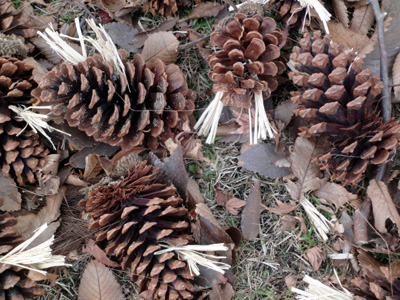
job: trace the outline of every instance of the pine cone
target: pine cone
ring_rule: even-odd
[[[96,54],[75,65],[65,62],[61,64],[60,71],[55,68],[42,78],[40,85],[42,101],[52,103],[52,113],[56,116],[64,116],[70,126],[77,127],[95,140],[128,149],[142,144],[153,150],[157,149],[162,143],[183,129],[189,122],[188,118],[193,112],[196,93],[188,88],[184,75],[178,66],[174,64],[166,66],[161,60],[157,60],[152,68],[147,68],[142,56],[136,54],[132,63],[127,60],[128,53],[124,50],[120,50],[119,53],[126,70],[127,80],[120,74],[115,74],[111,64],[103,60],[101,55]]]
[[[213,45],[224,50],[209,56],[208,62],[212,70],[209,74],[210,79],[214,82],[213,88],[215,92],[224,92],[224,96],[221,100],[224,105],[238,107],[249,108],[253,106],[253,94],[261,90],[264,99],[270,97],[272,91],[276,90],[278,83],[275,76],[284,72],[287,67],[280,57],[280,49],[286,44],[286,36],[277,28],[274,20],[268,17],[264,18],[257,14],[251,17],[247,17],[243,14],[236,14],[233,19],[227,18],[222,21],[222,28],[213,32],[210,38]]]
[[[153,167],[144,161],[139,164],[132,173],[120,180],[113,180],[105,181],[103,186],[91,190],[87,198],[79,203],[91,214],[93,220],[89,225],[89,231],[96,230],[95,237],[100,246],[104,248],[106,254],[117,260],[123,269],[131,267],[131,280],[135,280],[140,288],[140,295],[146,299],[193,299],[194,286],[191,282],[193,278],[185,262],[179,259],[174,251],[160,255],[153,255],[156,251],[161,249],[160,243],[167,243],[177,246],[185,245],[194,240],[190,233],[189,224],[186,220],[187,216],[187,209],[182,206],[183,201],[177,194],[175,186],[162,184],[157,182],[161,169]]]
[[[22,186],[26,182],[33,183],[37,180],[34,174],[37,167],[42,167],[45,163],[44,157],[47,155],[48,151],[40,141],[38,135],[29,128],[24,120],[18,117],[13,111],[9,109],[9,106],[27,105],[32,103],[34,98],[31,95],[32,91],[38,86],[34,80],[32,74],[34,67],[23,62],[15,58],[4,57],[0,57],[0,136],[2,141],[0,151],[0,162],[3,175],[6,177],[10,176],[16,179],[17,183]]]
[[[13,35],[21,37],[24,39],[30,38],[36,36],[37,30],[25,25],[29,22],[29,18],[23,12],[20,8],[19,10],[15,9],[11,0],[0,0],[0,31],[7,35],[15,34]],[[22,1],[21,5],[25,5]]]
[[[384,123],[380,115],[379,104],[383,84],[379,81],[377,76],[372,76],[370,69],[362,70],[362,59],[355,59],[354,51],[345,51],[343,47],[331,42],[331,38],[326,35],[323,39],[317,31],[313,36],[307,33],[300,43],[301,48],[295,47],[291,56],[299,73],[290,73],[289,75],[295,84],[305,88],[304,91],[292,93],[292,100],[298,104],[297,114],[308,120],[311,126],[307,128],[301,128],[301,136],[307,137],[320,136],[327,137],[332,144],[332,150],[315,158],[321,169],[329,170],[334,180],[344,180],[345,184],[358,182],[369,164],[378,165],[385,163],[394,153],[399,141],[395,135],[400,129],[399,123],[392,120]]]
[[[0,264],[0,299],[9,300],[14,300],[33,299],[33,297],[45,294],[45,290],[41,287],[37,287],[37,281],[31,279],[27,277],[29,271],[15,266]],[[17,219],[12,217],[8,214],[0,214],[0,255],[3,256],[5,255],[22,242],[24,241],[24,238],[19,234],[13,230],[6,228],[17,224]]]
[[[157,14],[157,13],[161,15],[171,16],[177,12],[178,10],[178,6],[189,5],[191,4],[190,0],[189,2],[184,0],[147,0],[147,2],[143,5],[142,9],[145,11],[149,11],[153,16]]]

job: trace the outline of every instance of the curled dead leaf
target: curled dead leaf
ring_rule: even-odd
[[[96,244],[94,240],[90,239],[87,243],[82,250],[83,253],[88,253],[90,254],[99,261],[105,265],[112,267],[117,267],[121,266],[117,263],[109,259],[104,251],[98,246]]]
[[[255,239],[258,235],[260,230],[260,217],[262,210],[261,203],[260,182],[257,180],[247,199],[245,207],[242,213],[241,226],[243,237],[247,240],[251,240]]]

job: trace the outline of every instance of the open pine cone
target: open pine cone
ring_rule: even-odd
[[[146,299],[193,299],[194,285],[190,282],[194,278],[185,262],[179,259],[175,252],[171,252],[158,255],[153,254],[158,250],[162,249],[161,244],[169,243],[175,246],[183,246],[193,241],[187,220],[187,209],[182,206],[183,200],[178,196],[176,188],[172,185],[167,185],[156,182],[162,169],[150,166],[145,161],[137,164],[133,171],[122,179],[105,181],[103,185],[90,191],[87,198],[79,203],[91,214],[93,220],[89,225],[89,231],[96,230],[95,238],[98,244],[105,250],[106,254],[115,259],[120,263],[123,269],[131,267],[131,278],[136,281],[140,289],[140,295]]]
[[[2,143],[0,149],[0,163],[3,175],[6,177],[10,176],[15,179],[19,185],[23,185],[27,182],[34,183],[37,179],[35,175],[36,168],[44,166],[45,162],[44,158],[48,153],[48,149],[40,142],[37,134],[33,132],[23,119],[19,118],[16,113],[11,110],[9,106],[29,105],[33,102],[32,91],[38,86],[31,73],[34,67],[23,62],[15,58],[5,57],[0,57],[0,135]]]
[[[209,76],[214,83],[213,88],[215,92],[223,92],[224,96],[221,100],[224,105],[238,107],[249,108],[253,106],[251,94],[261,91],[264,99],[270,97],[272,91],[276,90],[278,83],[275,76],[282,73],[286,70],[286,66],[280,57],[280,49],[286,44],[286,36],[277,28],[274,20],[268,17],[264,18],[257,14],[251,17],[241,14],[236,14],[234,18],[227,18],[222,21],[222,27],[212,33],[210,38],[213,45],[223,50],[213,54],[207,59],[211,69]]]
[[[173,64],[166,66],[161,60],[157,60],[151,69],[147,67],[141,54],[136,54],[132,63],[127,60],[128,52],[124,50],[119,50],[119,54],[126,70],[127,79],[121,74],[116,74],[111,63],[104,61],[100,55],[96,54],[75,65],[66,62],[62,63],[59,70],[55,68],[43,77],[40,84],[42,101],[52,104],[52,113],[56,116],[64,116],[69,125],[83,131],[97,141],[107,143],[113,146],[120,146],[124,149],[129,149],[142,144],[153,150],[157,149],[162,143],[182,130],[184,126],[189,126],[189,117],[193,112],[196,93],[188,88],[184,74],[177,65]]]
[[[31,300],[33,297],[46,294],[43,288],[36,286],[38,282],[27,277],[29,270],[14,266],[2,264],[0,264],[0,299],[9,300]],[[25,240],[24,238],[13,230],[7,228],[14,225],[17,223],[17,219],[6,213],[4,214],[0,214],[0,257],[5,255]]]
[[[291,57],[299,73],[290,73],[289,75],[295,84],[305,88],[305,90],[293,93],[292,101],[297,103],[297,114],[309,121],[311,127],[301,128],[300,135],[306,137],[325,136],[332,144],[332,148],[329,152],[322,154],[315,158],[321,169],[329,170],[334,180],[344,180],[344,184],[355,183],[360,180],[368,165],[379,165],[385,163],[393,154],[399,142],[397,134],[400,129],[399,123],[392,120],[384,123],[380,115],[379,104],[383,84],[374,76],[372,76],[370,69],[362,70],[362,59],[356,59],[353,51],[347,51],[341,46],[331,42],[331,38],[326,35],[323,39],[318,31],[312,36],[308,33],[300,42],[301,47],[294,47]]]

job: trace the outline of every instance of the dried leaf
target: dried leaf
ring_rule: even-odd
[[[368,237],[368,231],[369,225],[368,218],[370,214],[371,210],[371,202],[369,199],[365,199],[362,203],[360,208],[355,211],[353,219],[354,221],[354,242],[358,245],[360,245],[367,244],[369,240]],[[347,240],[351,241],[351,238]]]
[[[276,178],[285,176],[291,173],[287,168],[282,168],[275,165],[274,162],[284,158],[282,155],[276,153],[274,145],[268,144],[263,143],[255,146],[250,149],[242,154],[238,158],[238,165],[243,167],[244,169],[256,172],[264,176],[275,179]]]
[[[365,54],[374,49],[374,42],[368,38],[368,36],[359,33],[350,28],[346,28],[340,23],[334,21],[330,21],[328,24],[329,29],[332,36],[332,41],[339,44],[343,45],[347,49],[352,49],[356,52]]]
[[[97,176],[103,169],[101,164],[99,160],[99,156],[96,154],[89,154],[85,159],[85,167],[83,176],[84,180],[88,182],[89,181]]]
[[[17,187],[16,184],[12,178],[7,178],[3,176],[2,172],[0,172],[0,184],[1,188],[0,195],[0,210],[9,212],[12,211],[16,211],[21,209],[21,203],[22,199]]]
[[[227,284],[214,286],[208,296],[209,300],[231,300],[234,295],[234,291],[232,285],[229,283],[225,283]]]
[[[385,17],[384,23],[385,31],[385,42],[388,59],[388,69],[392,70],[395,59],[399,52],[400,46],[400,34],[399,36],[400,29],[400,6],[398,0],[382,0],[382,11],[388,14]],[[363,69],[370,68],[373,74],[380,75],[380,58],[381,58],[379,46],[377,44],[372,51],[364,57],[364,62]]]
[[[327,182],[317,190],[314,193],[314,195],[322,200],[325,200],[328,204],[332,204],[336,206],[336,210],[345,204],[358,199],[358,196],[349,192],[341,185],[330,182]]]
[[[286,231],[290,230],[294,228],[298,222],[298,220],[296,217],[289,215],[283,215],[280,219],[281,223],[281,226],[277,229],[281,231]]]
[[[78,300],[125,300],[121,287],[114,276],[111,270],[99,262],[94,260],[89,263],[85,269],[82,276],[79,288],[79,295]]]
[[[347,7],[344,1],[345,0],[333,0],[332,3],[335,13],[336,16],[341,23],[347,28],[349,27],[349,21]]]
[[[36,214],[31,213],[17,217],[18,222],[13,228],[26,238],[28,238],[32,236],[34,230],[35,230],[45,223],[50,224],[48,228],[45,232],[47,232],[57,228],[60,222],[55,222],[53,221],[57,220],[60,215],[60,207],[63,200],[65,196],[66,186],[62,186],[56,195],[46,196],[46,205]],[[58,223],[57,226],[52,224]]]
[[[370,287],[372,293],[373,292],[376,298],[380,300],[384,300],[385,298],[385,293],[383,289],[377,284],[373,282],[371,282],[369,283]]]
[[[39,180],[39,187],[34,192],[41,196],[53,195],[57,194],[60,186],[60,179],[59,177],[54,175],[47,174],[45,175],[40,177]]]
[[[400,101],[400,54],[398,54],[394,63],[392,72],[393,74],[393,85],[395,85],[394,88],[394,93],[397,101]]]
[[[35,67],[32,72],[33,77],[36,82],[40,82],[42,77],[49,72],[48,71],[41,63],[40,63],[32,57],[28,57],[23,60],[24,63],[29,65],[33,65]]]
[[[42,37],[33,37],[35,38],[31,38],[31,42],[39,49],[42,55],[55,65],[60,65],[63,61],[61,57],[60,57]],[[80,47],[76,44],[68,41],[66,41],[69,45],[70,46],[80,53],[81,51]]]
[[[209,1],[210,2],[201,2],[193,9],[189,15],[181,19],[180,18],[180,22],[186,21],[191,19],[204,18],[214,17],[223,9],[224,9],[225,5],[219,4],[218,3]]]
[[[382,233],[387,233],[386,222],[389,218],[397,227],[399,234],[400,232],[400,216],[395,205],[394,205],[388,190],[387,186],[382,181],[371,180],[367,189],[367,196],[371,199],[374,219],[374,223],[377,230]]]
[[[254,186],[247,199],[246,205],[242,213],[241,225],[241,229],[243,234],[243,237],[247,240],[251,240],[255,239],[258,235],[260,230],[260,217],[262,209],[261,204],[260,182],[257,180]]]
[[[136,36],[139,31],[132,26],[125,23],[112,22],[114,23],[109,23],[104,25],[104,27],[107,32],[112,38],[113,42],[122,48],[130,52],[134,53],[138,53],[139,51],[133,44]]]
[[[237,209],[241,208],[246,205],[247,202],[239,199],[237,198],[232,198],[228,200],[226,204],[226,207],[229,212],[234,215],[237,216],[239,212],[238,213]]]
[[[180,144],[173,153],[169,157],[164,160],[165,164],[164,166],[164,170],[169,180],[171,180],[174,185],[177,189],[180,195],[186,195],[186,190],[188,183],[189,178],[186,172],[186,168],[183,159],[183,153]]]
[[[233,250],[235,246],[231,238],[220,226],[207,205],[204,203],[199,203],[190,215],[194,216],[195,220],[192,224],[194,237],[199,244],[203,244],[224,243],[229,249],[226,251],[217,252],[218,255],[227,257],[220,261],[232,265]],[[232,275],[232,270],[225,271],[224,275],[208,268],[200,268],[201,272],[200,276],[196,278],[195,282],[198,286],[210,288],[218,285],[227,283],[227,278]]]
[[[355,8],[352,19],[350,28],[362,34],[367,34],[371,29],[375,21],[375,18],[373,10],[371,5],[369,3],[368,5],[362,6]]]
[[[226,205],[226,204],[231,197],[231,193],[225,193],[217,189],[215,191],[215,196],[217,204],[218,205]]]
[[[287,100],[282,102],[278,105],[274,111],[274,119],[282,121],[284,125],[284,127],[278,129],[282,130],[288,125],[294,113],[294,109],[296,108],[297,104],[291,100]]]
[[[289,290],[290,290],[294,287],[296,287],[297,283],[297,276],[292,274],[287,276],[286,276],[284,280],[285,280],[285,283],[288,289]]]
[[[309,249],[305,252],[305,255],[312,266],[314,271],[318,271],[321,265],[325,258],[325,255],[323,251],[318,247],[314,247]]]
[[[73,167],[75,168],[84,169],[86,164],[86,157],[90,154],[92,153],[105,156],[111,156],[119,150],[119,147],[112,147],[106,144],[102,144],[92,147],[86,147],[82,149],[73,155],[71,157],[69,160],[69,164]]]
[[[144,44],[142,54],[146,62],[146,66],[151,68],[157,58],[161,60],[167,64],[174,63],[178,56],[178,50],[179,42],[177,38],[170,32],[161,31],[150,35]]]
[[[94,240],[90,239],[87,243],[85,247],[83,247],[82,252],[91,254],[92,256],[105,265],[112,267],[119,267],[119,264],[109,259],[104,251],[98,246],[96,244]]]
[[[176,24],[179,19],[180,18],[170,18],[156,27],[150,29],[137,34],[136,35],[133,41],[133,46],[137,48],[141,48],[143,47],[145,42],[151,34],[162,31],[167,31],[173,28]]]
[[[278,200],[276,200],[277,206],[273,207],[267,207],[267,210],[278,215],[286,215],[295,210],[298,208],[298,205],[289,205],[282,202]]]
[[[190,178],[189,179],[186,188],[186,195],[188,206],[188,207],[192,208],[195,207],[196,204],[201,203],[205,203],[204,197],[202,195],[200,191],[199,184],[198,186],[197,182]]]
[[[105,10],[110,11],[108,12],[114,13],[120,10],[126,5],[126,1],[124,0],[100,0],[100,2]]]

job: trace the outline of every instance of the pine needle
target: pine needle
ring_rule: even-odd
[[[41,114],[31,111],[31,109],[50,109],[52,106],[34,106],[26,107],[22,105],[18,107],[19,106],[10,105],[8,108],[17,114],[17,118],[23,119],[27,124],[17,135],[17,136],[21,134],[28,126],[36,133],[40,132],[46,139],[50,142],[54,149],[56,149],[55,145],[45,131],[46,129],[50,132],[55,131],[62,133],[62,134],[70,136],[70,134],[58,129],[53,127],[48,124],[45,120],[49,118],[49,116],[45,114]]]
[[[308,288],[304,291],[293,287],[291,291],[297,294],[296,299],[303,300],[353,300],[354,298],[350,292],[342,287],[343,292],[328,286],[327,286],[319,281],[314,279],[307,275],[302,280],[309,284]],[[336,270],[335,273],[336,275]]]
[[[15,248],[5,255],[0,257],[0,263],[10,265],[17,266],[26,269],[36,271],[46,276],[47,272],[42,270],[47,268],[61,266],[66,266],[65,261],[65,257],[60,255],[52,255],[52,251],[50,246],[53,244],[54,239],[54,235],[46,241],[30,249],[25,250],[30,244],[46,230],[48,226],[47,224],[44,224],[36,230],[33,236]]]
[[[191,275],[200,275],[200,271],[197,265],[203,266],[218,272],[224,274],[226,269],[227,270],[231,268],[231,266],[225,263],[212,260],[210,259],[222,259],[226,257],[207,254],[201,252],[218,251],[227,251],[228,249],[223,243],[219,244],[203,245],[188,245],[176,247],[169,244],[164,244],[160,243],[159,245],[166,249],[157,251],[153,254],[160,255],[169,252],[175,251],[178,255],[179,258],[186,261],[188,265]]]

